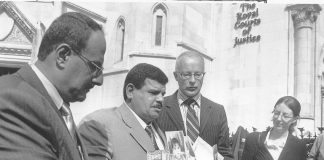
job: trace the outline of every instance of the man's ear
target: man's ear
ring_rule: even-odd
[[[133,98],[133,94],[135,89],[135,86],[131,83],[130,83],[126,85],[126,95],[128,100],[131,100]]]
[[[57,64],[61,66],[62,68],[63,66],[69,59],[72,53],[71,52],[71,47],[70,49],[69,45],[62,43],[64,44],[61,44],[57,46],[55,52],[56,50],[56,58]]]
[[[173,72],[173,74],[175,78],[176,81],[178,81],[178,77],[179,77],[177,73],[178,72]]]

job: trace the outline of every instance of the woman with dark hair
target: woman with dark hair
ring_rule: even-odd
[[[306,160],[307,154],[306,148],[306,144],[296,137],[292,135],[293,128],[296,126],[299,115],[301,108],[300,104],[296,98],[289,96],[284,96],[279,99],[276,103],[274,107],[272,119],[273,123],[273,127],[269,131],[259,132],[255,132],[251,133],[247,136],[245,145],[242,157],[242,160]]]

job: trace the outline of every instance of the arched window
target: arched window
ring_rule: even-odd
[[[152,37],[153,46],[163,47],[165,44],[166,23],[167,21],[167,13],[166,6],[162,3],[157,3],[153,8],[153,26],[152,24],[153,30]]]
[[[123,18],[120,18],[118,21],[116,29],[116,53],[115,62],[118,62],[123,60],[124,50],[124,46],[125,30],[125,22]]]

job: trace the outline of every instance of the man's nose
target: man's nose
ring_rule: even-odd
[[[191,74],[189,80],[190,83],[195,83],[196,81],[195,76],[194,78],[194,74]]]
[[[161,93],[157,95],[156,101],[161,102],[164,100],[164,97]]]
[[[279,114],[277,117],[277,120],[281,120],[279,121],[283,120],[283,114]]]
[[[101,86],[103,82],[103,74],[98,75],[100,76],[94,77],[93,76],[92,81],[94,85]]]

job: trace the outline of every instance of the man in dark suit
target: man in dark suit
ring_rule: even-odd
[[[83,101],[86,97],[87,92],[96,85],[101,85],[103,80],[102,73],[102,67],[106,45],[103,31],[100,25],[90,18],[82,14],[73,12],[69,13],[65,13],[53,21],[46,32],[41,42],[38,55],[38,59],[35,64],[25,66],[12,75],[0,77],[0,159],[5,160],[54,160],[58,159],[63,160],[88,160],[85,148],[76,129],[69,106],[69,102]]]
[[[164,99],[164,106],[159,118],[157,119],[159,125],[163,131],[174,131],[181,130],[194,142],[197,138],[199,136],[211,146],[217,145],[218,152],[227,159],[231,159],[233,157],[229,142],[229,132],[226,114],[223,106],[213,102],[201,95],[200,90],[202,86],[205,72],[204,67],[204,58],[197,53],[190,51],[183,52],[177,59],[174,76],[180,88],[172,95],[168,96]]]
[[[89,158],[92,160],[147,160],[147,153],[157,150],[163,150],[166,144],[166,139],[162,131],[156,124],[155,120],[159,115],[162,108],[162,103],[165,92],[165,86],[168,81],[168,79],[164,73],[158,68],[149,64],[142,63],[133,67],[128,73],[125,80],[123,92],[125,101],[121,106],[114,108],[98,110],[86,116],[81,122],[79,128],[80,133],[84,140],[85,145],[87,146]]]

